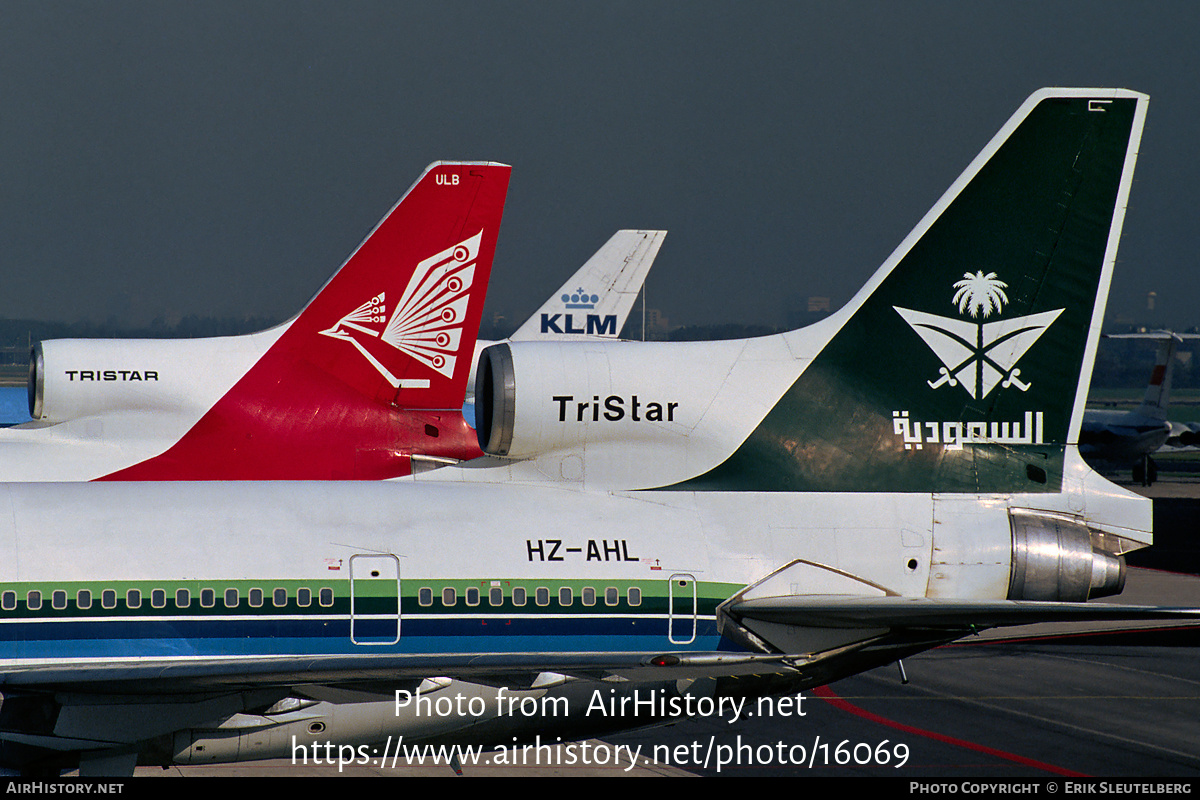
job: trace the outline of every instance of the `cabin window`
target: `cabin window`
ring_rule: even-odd
[[[561,606],[570,606],[573,602],[573,590],[569,587],[561,587],[558,592],[559,602]]]
[[[605,603],[609,606],[615,606],[619,604],[620,597],[618,588],[613,587],[608,587],[605,591]]]
[[[299,588],[297,591],[297,598],[296,602],[299,607],[308,607],[312,601],[312,593],[310,589],[306,588]]]
[[[320,589],[318,598],[320,606],[327,607],[331,607],[334,603],[334,594],[332,588],[324,587]]]
[[[29,590],[26,601],[28,610],[40,610],[42,603],[42,595],[40,591],[36,590]]]
[[[585,587],[582,591],[582,595],[581,597],[582,601],[585,606],[594,606],[596,603],[596,592],[594,588],[590,587]]]
[[[445,587],[442,591],[442,605],[448,607],[456,605],[456,590],[452,587]]]
[[[61,610],[65,609],[67,606],[67,593],[62,590],[56,590],[52,593],[51,600],[51,604],[54,609]]]
[[[489,603],[493,606],[499,606],[503,605],[504,599],[504,593],[502,587],[491,587],[489,590]]]
[[[527,590],[523,587],[514,587],[512,594],[512,601],[515,606],[524,606],[527,601]]]
[[[17,603],[17,599],[15,591],[5,591],[0,597],[0,608],[7,611],[15,610]]]
[[[215,604],[215,591],[211,588],[203,588],[200,593],[200,605],[205,608],[212,608]]]
[[[155,608],[163,608],[166,604],[166,592],[162,589],[153,589],[151,593],[151,606]]]
[[[190,590],[184,588],[176,589],[175,598],[175,604],[178,609],[189,609],[191,604]]]
[[[466,603],[470,606],[477,606],[480,602],[480,590],[476,587],[471,587],[466,590],[465,595]]]
[[[537,587],[535,595],[535,601],[538,606],[548,606],[550,601],[550,596],[549,589],[545,587]]]
[[[419,605],[426,607],[431,606],[433,602],[433,593],[431,588],[427,587],[421,587],[418,592],[418,599]]]
[[[142,608],[142,589],[131,589],[125,593],[125,606],[128,608]]]
[[[224,593],[224,605],[228,608],[236,608],[240,602],[239,590],[236,588],[227,588]]]
[[[277,588],[273,590],[273,605],[277,607],[285,607],[288,602],[288,596],[286,588]]]
[[[115,590],[103,590],[101,594],[101,604],[104,609],[114,609],[117,604],[117,595]]]
[[[250,588],[248,595],[249,606],[257,608],[262,606],[264,601],[264,594],[262,588]]]
[[[632,606],[640,606],[641,602],[641,595],[640,588],[634,587],[629,587],[627,595],[628,603]]]
[[[76,604],[79,609],[84,610],[90,609],[92,602],[92,594],[90,590],[82,589],[77,592],[76,600]]]

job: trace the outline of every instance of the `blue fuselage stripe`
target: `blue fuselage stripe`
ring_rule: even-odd
[[[119,619],[88,621],[11,621],[0,625],[0,659],[47,658],[142,657],[317,654],[353,654],[367,648],[376,653],[443,654],[483,652],[589,652],[655,650],[713,650],[720,642],[714,618],[700,618],[693,627],[691,619],[677,620],[669,632],[667,618],[655,617],[438,618],[403,617],[398,642],[391,644],[361,644],[364,639],[392,641],[395,637],[396,620],[355,620],[355,634],[360,643],[352,642],[349,616],[293,619]]]

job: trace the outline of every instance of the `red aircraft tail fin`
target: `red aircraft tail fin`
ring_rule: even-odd
[[[478,162],[440,162],[432,164],[268,350],[176,444],[160,455],[104,477],[117,480],[312,479],[347,477],[391,477],[408,473],[410,456],[416,452],[460,460],[479,454],[461,412],[510,176],[509,166]]]
[[[282,350],[311,362],[373,399],[403,408],[460,408],[469,378],[471,357],[482,311],[511,168],[497,164],[437,162],[428,169],[297,318],[271,351]]]

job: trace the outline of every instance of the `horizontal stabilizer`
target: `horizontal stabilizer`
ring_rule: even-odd
[[[1184,608],[1088,603],[940,600],[921,597],[872,597],[791,596],[745,600],[732,604],[726,611],[734,618],[806,627],[857,628],[898,628],[970,632],[987,628],[1050,622],[1166,620],[1200,623],[1200,608]]]
[[[1200,334],[1192,333],[1178,333],[1166,330],[1154,330],[1156,331],[1136,332],[1117,334],[1105,334],[1103,338],[1112,339],[1138,339],[1156,341],[1168,341],[1173,340],[1177,342],[1181,342],[1187,339],[1200,339]]]

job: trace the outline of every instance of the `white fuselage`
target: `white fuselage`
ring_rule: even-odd
[[[1149,542],[1148,504],[1100,479],[1075,456],[1066,493],[980,497],[975,495],[674,492],[590,492],[554,487],[354,482],[31,484],[4,486],[0,544],[0,670],[10,672],[48,663],[105,663],[114,659],[214,659],[274,656],[376,654],[458,657],[473,653],[579,653],[718,649],[719,637],[713,623],[713,606],[797,560],[785,594],[1003,599],[1008,591],[1013,559],[1012,508],[1064,514],[1124,539]],[[397,564],[399,593],[395,642],[359,644],[350,636],[353,558],[386,558]],[[701,600],[694,637],[669,633],[669,582],[682,574]],[[582,590],[637,590],[646,602],[636,606],[582,605]],[[478,629],[479,622],[512,617],[525,621],[515,637]],[[220,609],[227,590],[236,590],[239,599],[221,615],[200,605],[203,590],[213,590]],[[439,597],[454,588],[456,602],[434,614],[418,597]],[[316,596],[328,589],[330,605],[296,605],[299,586]],[[245,606],[251,588],[265,593],[261,606]],[[99,599],[105,591],[116,592],[116,604],[105,611]],[[513,587],[525,588],[528,602],[514,607]],[[294,639],[270,626],[272,620],[293,626]],[[472,585],[482,593],[471,606],[463,598]],[[80,608],[79,591],[90,592],[91,608]],[[128,591],[136,590],[140,604],[127,608]],[[29,592],[39,592],[40,608],[31,607]],[[488,599],[494,586],[502,589],[497,604]],[[539,604],[537,590],[545,589],[550,602]]]

